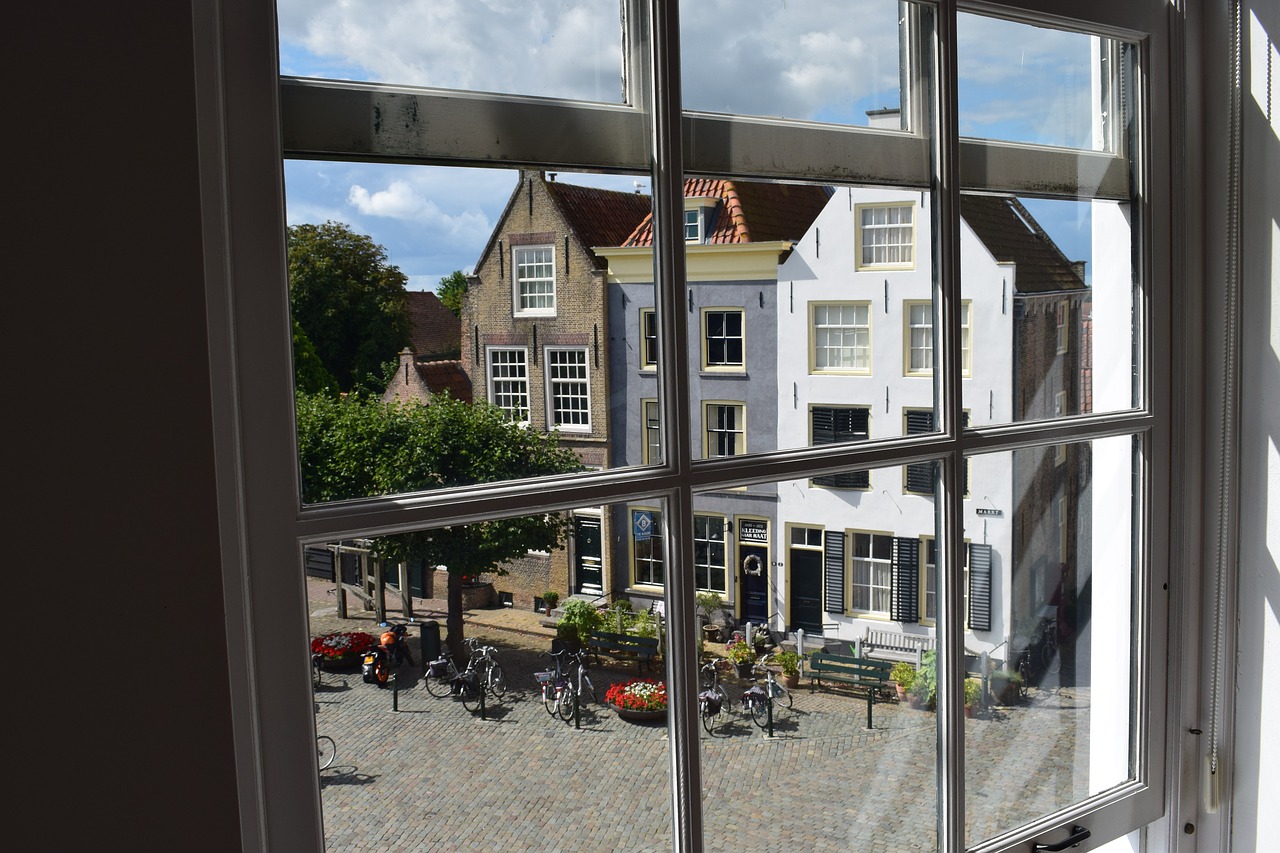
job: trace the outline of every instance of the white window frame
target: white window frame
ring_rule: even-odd
[[[639,314],[639,330],[640,356],[639,369],[648,372],[653,372],[657,370],[658,348],[658,337],[656,329],[656,319],[655,308],[641,308]],[[653,330],[653,334],[649,334],[651,325]]]
[[[662,524],[663,513],[657,508],[646,506],[629,506],[627,512],[627,520],[631,581],[632,587],[662,587],[666,585],[666,569],[665,552],[662,541],[664,528]],[[640,557],[634,530],[636,513],[649,512],[654,520],[651,537],[656,548],[649,548],[649,556]],[[645,573],[640,572],[642,564],[649,568]]]
[[[524,424],[530,424],[532,399],[530,394],[531,382],[529,352],[526,347],[486,346],[485,363],[487,398],[491,404],[506,411],[513,421]],[[523,377],[505,376],[496,376],[495,371],[501,366],[518,364],[502,360],[509,354],[518,355],[522,358],[518,363],[524,370]],[[505,398],[514,394],[522,395],[524,400],[523,417],[519,417],[520,407],[504,403]],[[507,391],[499,392],[497,386],[499,382],[515,383],[523,383],[523,392]]]
[[[722,597],[728,594],[728,583],[730,555],[735,543],[729,529],[728,518],[722,514],[708,513],[695,513],[693,520],[694,562],[694,584],[697,591],[719,593]],[[709,555],[718,541],[723,559],[720,563],[699,559],[698,552],[700,542]],[[709,529],[707,525],[718,521],[720,536],[718,540],[705,535]],[[720,573],[722,581],[720,585],[712,585],[711,578],[716,571]],[[707,583],[702,582],[704,575]]]
[[[860,270],[909,270],[915,268],[916,247],[916,206],[912,201],[893,201],[855,205],[856,268]],[[903,210],[908,211],[909,222],[868,222],[868,219],[892,218],[892,211],[898,211],[899,218]],[[886,242],[879,242],[879,237],[887,238]],[[867,259],[868,251],[873,255]],[[868,235],[873,239],[868,242]]]
[[[642,398],[640,402],[641,420],[641,454],[643,464],[648,465],[657,464],[663,458],[662,443],[662,429],[659,404],[657,398]]]
[[[687,207],[684,211],[684,229],[685,243],[703,243],[703,216],[702,209],[697,207]]]
[[[846,301],[842,302],[816,302],[810,304],[810,373],[868,375],[872,373],[872,340],[871,303],[867,301]],[[832,364],[830,358],[823,359],[822,353],[839,353],[838,364]],[[848,309],[855,312],[854,322],[848,323],[844,314]],[[839,323],[831,322],[832,308],[840,312]],[[840,338],[837,346],[830,343],[833,337]],[[826,322],[819,322],[819,315],[824,313]],[[857,312],[862,314],[861,319],[856,316]]]
[[[903,315],[904,333],[903,341],[904,359],[903,366],[904,376],[933,376],[933,361],[935,356],[933,306],[931,301],[907,300],[903,304]],[[960,373],[965,379],[973,375],[972,300],[961,300],[959,313]]]
[[[1056,309],[1056,353],[1060,355],[1069,352],[1069,321],[1071,313],[1071,302],[1067,299],[1062,299],[1057,302]]]
[[[219,457],[219,517],[229,545],[224,555],[237,754],[246,849],[323,848],[317,797],[296,795],[315,787],[310,728],[311,697],[301,658],[257,654],[262,648],[288,648],[305,605],[297,586],[251,568],[297,563],[303,545],[353,528],[373,532],[624,500],[634,493],[668,491],[682,501],[711,483],[688,452],[651,474],[581,485],[576,478],[352,502],[351,507],[299,508],[288,375],[289,342],[284,300],[280,156],[287,155],[426,163],[455,158],[541,163],[534,142],[491,135],[495,122],[526,127],[530,108],[558,126],[576,120],[597,132],[563,140],[553,166],[642,171],[653,164],[656,203],[675,222],[684,172],[748,174],[754,163],[769,162],[769,176],[831,181],[858,172],[900,186],[934,186],[928,147],[935,144],[948,193],[936,197],[943,259],[936,289],[941,298],[941,364],[960,366],[959,321],[947,304],[958,300],[959,162],[983,163],[978,190],[1045,191],[1044,176],[1069,176],[1046,190],[1049,195],[1110,198],[1108,173],[1141,187],[1133,213],[1143,266],[1136,287],[1141,371],[1135,407],[1066,424],[1016,424],[994,429],[955,430],[961,398],[950,372],[940,389],[941,432],[903,443],[903,447],[944,460],[941,520],[947,547],[959,548],[964,508],[952,493],[963,454],[1131,433],[1142,442],[1136,545],[1142,648],[1135,679],[1138,747],[1134,782],[1004,838],[1002,850],[1060,841],[1071,821],[1087,814],[1094,844],[1117,837],[1162,816],[1167,763],[1162,708],[1174,704],[1163,669],[1170,613],[1158,591],[1168,578],[1179,522],[1199,517],[1197,501],[1176,519],[1170,507],[1173,425],[1185,422],[1170,402],[1172,319],[1186,272],[1173,269],[1170,247],[1150,237],[1183,233],[1176,221],[1184,176],[1170,167],[1181,110],[1152,109],[1142,114],[1140,158],[960,138],[951,112],[935,141],[913,131],[891,132],[679,114],[679,86],[669,86],[663,61],[677,51],[671,25],[642,27],[645,6],[629,2],[630,62],[649,56],[659,85],[642,85],[637,74],[628,76],[628,107],[432,92],[390,93],[362,83],[278,80],[273,10],[254,0],[224,0],[217,15],[196,15],[198,122],[207,193],[202,196],[209,275],[215,439]],[[1168,63],[1187,54],[1167,3],[1080,0],[1069,14],[1140,45],[1143,94],[1166,104],[1174,87]],[[671,722],[674,830],[679,849],[697,849],[699,725],[676,713]],[[964,711],[940,690],[938,766],[944,788],[940,845],[949,852],[964,849],[963,764],[955,744]],[[363,138],[356,143],[324,132],[335,123],[367,124],[370,99],[400,97],[456,130],[447,138]],[[784,480],[839,465],[892,462],[894,453],[851,447],[799,449],[741,461],[744,479]],[[676,330],[684,284],[680,234],[655,234],[659,287],[665,290],[660,329]],[[672,512],[663,516],[673,571],[665,596],[688,608],[693,588],[677,568],[689,565],[689,518]],[[673,623],[669,638],[677,684],[695,682],[692,630]],[[954,5],[941,10],[940,68],[955,69]],[[666,393],[678,388],[687,360],[672,352],[657,371]],[[703,150],[714,121],[741,132],[728,150]],[[677,434],[690,425],[687,399],[664,406],[663,420]],[[960,608],[960,593],[943,580],[941,631]],[[1028,19],[1063,25],[1034,0],[1009,0]],[[963,660],[940,655],[940,678],[958,683]],[[1171,802],[1167,838],[1182,829]],[[719,462],[716,476],[731,477],[736,466]],[[900,156],[905,147],[924,156]]]
[[[547,346],[544,350],[543,371],[546,389],[547,428],[567,432],[590,433],[592,429],[592,410],[590,355],[586,347]],[[581,422],[561,422],[561,410],[557,401],[567,397],[580,398],[583,404]],[[580,358],[580,364],[571,366],[581,366],[582,377],[557,376],[557,370],[567,365],[556,362],[568,353]],[[563,388],[581,383],[582,393],[563,394],[559,393]],[[568,409],[564,414],[570,414],[578,410]]]
[[[557,295],[556,276],[556,253],[554,243],[511,246],[511,265],[513,296],[513,316],[528,317],[556,316]],[[528,275],[524,272],[531,267],[550,267],[549,274]],[[545,252],[547,256],[533,259],[525,259],[528,254]],[[530,304],[536,302],[545,302],[545,304]]]

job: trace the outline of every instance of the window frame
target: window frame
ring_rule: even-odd
[[[522,346],[486,345],[485,352],[486,397],[489,403],[506,412],[516,423],[529,424],[532,420],[532,397],[531,393],[532,377],[532,367],[529,357],[529,348]],[[524,386],[523,396],[525,401],[524,418],[517,418],[511,407],[500,404],[497,400],[498,394],[495,384],[497,380],[493,371],[500,365],[495,355],[499,353],[519,353],[523,359],[524,375],[522,379]],[[504,378],[505,381],[515,381],[508,378]]]
[[[639,313],[640,370],[649,373],[656,372],[658,361],[658,337],[656,323],[655,308],[640,308]]]
[[[817,375],[872,375],[874,360],[874,345],[872,335],[872,302],[865,300],[851,300],[847,301],[814,301],[809,303],[810,364],[809,373]],[[834,367],[821,365],[819,355],[824,350],[847,349],[855,353],[859,347],[821,347],[818,342],[819,332],[817,313],[819,309],[829,309],[834,307],[861,309],[866,311],[865,325],[840,325],[826,324],[820,328],[850,330],[856,336],[859,329],[865,329],[865,367]]]
[[[846,604],[847,611],[859,618],[891,621],[893,582],[893,546],[894,534],[889,531],[877,531],[851,528],[846,530],[847,542],[846,549],[848,564],[849,589]],[[889,581],[887,586],[888,606],[882,610],[871,608],[857,608],[854,597],[855,589],[858,585],[854,568],[854,560],[865,559],[874,562],[880,562],[876,557],[859,558],[856,554],[857,549],[856,540],[858,536],[869,536],[869,551],[873,556],[877,538],[888,539],[890,554],[884,563],[889,575]],[[873,583],[867,583],[870,600],[874,604],[874,590],[878,587]],[[870,578],[874,582],[874,567]]]
[[[917,245],[917,205],[912,201],[895,200],[891,201],[859,203],[854,206],[855,256],[855,269],[862,271],[901,271],[916,269]],[[868,227],[874,230],[882,229],[887,233],[905,228],[909,230],[910,240],[905,243],[884,244],[886,248],[890,246],[907,249],[912,257],[907,261],[864,261],[864,251],[867,247],[865,240],[865,232]],[[905,226],[902,223],[891,223],[866,225],[863,221],[863,213],[874,210],[891,210],[909,210],[911,214],[911,223]]]
[[[662,430],[660,406],[657,398],[640,398],[641,424],[641,456],[643,465],[650,465],[659,464],[663,455],[662,442]],[[656,448],[658,459],[653,457]],[[653,417],[649,416],[652,408]],[[656,436],[656,441],[651,440]]]
[[[746,310],[739,306],[712,306],[703,308],[699,312],[702,363],[702,370],[711,373],[745,373],[747,359]],[[740,334],[736,336],[724,334],[714,339],[723,342],[722,346],[729,347],[728,342],[736,340],[741,351],[740,361],[711,361],[712,339],[708,321],[714,313],[726,316],[735,315],[739,318]]]
[[[543,372],[546,398],[547,428],[569,433],[591,433],[593,429],[590,354],[586,346],[576,346],[548,345],[543,350]],[[582,424],[558,424],[559,410],[556,404],[556,386],[579,381],[584,385],[583,399],[585,406],[583,410],[587,421]],[[553,361],[553,354],[573,353],[581,356],[581,366],[583,373],[581,380],[558,378],[554,375],[556,366]]]
[[[217,12],[196,12],[197,104],[209,301],[220,520],[225,533],[224,574],[245,848],[323,847],[311,756],[310,698],[302,661],[259,650],[289,647],[303,605],[296,580],[249,568],[300,563],[302,547],[344,529],[391,530],[601,503],[646,489],[684,502],[691,490],[734,475],[730,464],[702,470],[683,443],[660,473],[625,485],[603,477],[559,481],[354,502],[350,507],[300,508],[294,461],[287,324],[284,293],[280,155],[337,159],[356,156],[405,162],[510,160],[551,163],[533,147],[543,140],[520,140],[514,153],[485,138],[496,120],[529,127],[530,112],[565,127],[576,117],[615,147],[603,158],[572,139],[554,163],[655,171],[655,198],[669,222],[685,169],[750,174],[752,163],[770,163],[770,176],[874,176],[888,183],[920,186],[919,173],[902,150],[928,151],[931,143],[919,136],[777,124],[767,133],[751,118],[682,117],[667,63],[676,40],[663,3],[649,9],[629,3],[627,25],[633,57],[652,56],[649,85],[629,75],[627,109],[484,95],[388,92],[377,86],[278,78],[273,9],[254,0],[223,0]],[[901,445],[905,452],[943,459],[943,537],[954,546],[963,509],[948,497],[964,454],[1124,434],[1139,436],[1140,507],[1135,528],[1139,589],[1137,634],[1148,652],[1134,674],[1138,744],[1134,782],[1001,840],[999,850],[1061,839],[1050,834],[1087,812],[1098,844],[1160,817],[1166,762],[1163,716],[1154,709],[1174,704],[1160,660],[1169,638],[1170,609],[1157,591],[1193,545],[1173,533],[1198,515],[1199,502],[1172,510],[1170,482],[1193,474],[1193,456],[1172,451],[1201,437],[1174,406],[1172,341],[1174,320],[1192,325],[1171,292],[1186,287],[1187,272],[1168,249],[1154,250],[1152,236],[1182,235],[1183,175],[1171,167],[1185,109],[1153,110],[1147,105],[1174,92],[1170,58],[1185,56],[1186,39],[1167,4],[1144,0],[1128,4],[1081,0],[1066,23],[1058,7],[1036,0],[1015,0],[1000,9],[1013,18],[1073,26],[1131,41],[1140,46],[1140,146],[1133,158],[960,138],[954,115],[954,90],[946,91],[937,159],[949,193],[939,194],[944,250],[939,293],[955,299],[960,163],[989,166],[978,189],[1015,190],[1031,186],[1044,165],[1076,163],[1077,192],[1106,197],[1110,187],[1131,180],[1141,188],[1133,209],[1140,264],[1138,406],[1064,424],[1018,424],[998,429],[958,430],[959,388],[944,381],[939,406],[943,431]],[[376,139],[359,152],[325,128],[342,117],[357,121],[398,97],[459,129],[448,138]],[[945,781],[940,844],[947,851],[964,850],[962,760],[955,736],[963,721],[953,698],[940,693],[939,773]],[[692,818],[677,808],[674,832],[681,849],[696,849],[697,729],[675,714],[672,725],[673,799],[694,811]],[[857,447],[774,453],[735,479],[762,482],[832,466],[893,461],[892,452]],[[658,276],[667,293],[659,328],[676,331],[683,262],[671,252],[676,236],[662,231],[656,237]],[[936,48],[945,75],[955,72],[954,5],[942,4]],[[687,564],[687,516],[677,510],[665,516],[674,565]],[[723,140],[725,133],[698,133],[715,121],[737,134],[728,165],[715,168],[707,139]],[[673,619],[671,669],[684,678],[692,633]],[[814,141],[847,141],[850,153],[813,169]],[[692,595],[683,582],[666,586],[667,609],[673,616],[689,612]],[[664,406],[664,421],[678,437],[690,416],[679,404]],[[687,362],[673,352],[659,372],[666,391]],[[940,679],[955,679],[962,660],[940,654]],[[959,363],[958,345],[943,339],[944,363]],[[943,617],[957,605],[942,581]],[[956,328],[944,303],[942,335]],[[1069,180],[1045,190],[1067,196]]]
[[[702,400],[703,440],[703,459],[718,459],[739,457],[747,453],[747,441],[746,436],[747,428],[746,403],[742,401],[720,400]],[[732,410],[736,412],[737,429],[712,429],[711,409],[721,410]],[[728,454],[711,454],[713,433],[717,435],[733,435],[735,452]]]
[[[518,244],[510,247],[511,261],[512,295],[513,317],[557,317],[557,271],[556,248],[554,243],[541,243],[539,244]],[[550,287],[549,293],[533,293],[528,295],[535,298],[549,298],[550,306],[532,307],[525,307],[525,284],[547,282]],[[535,264],[549,264],[551,269],[549,277],[521,276],[521,269]],[[549,254],[549,259],[522,263],[519,258],[524,253],[545,251]]]
[[[736,545],[736,541],[730,532],[728,516],[722,513],[695,512],[693,517],[694,551],[695,556],[693,565],[694,587],[697,592],[711,592],[719,594],[722,599],[728,596],[730,585],[730,553]],[[710,562],[705,564],[708,584],[699,585],[699,574],[704,564],[700,563],[697,555],[699,542],[707,542],[708,553],[716,540],[699,537],[699,525],[710,519],[719,520],[721,537],[720,541],[724,562],[718,566],[724,581],[722,587],[710,586],[711,575],[716,567]]]
[[[808,408],[809,446],[818,446],[870,440],[873,409],[872,405],[840,405],[811,403]],[[834,426],[837,412],[848,411],[859,411],[865,413],[867,428],[862,438],[848,438],[842,439],[837,436],[828,442],[819,442],[816,437],[815,426],[815,412],[826,410],[832,411],[833,427],[833,435],[838,433]],[[842,490],[871,491],[871,471],[865,470],[844,472],[810,478],[810,487]],[[855,485],[841,484],[841,477],[847,483],[859,483]]]
[[[662,524],[663,512],[656,507],[627,505],[628,557],[631,588],[665,588],[667,579],[664,528]],[[656,554],[652,550],[649,556],[641,558],[637,546],[638,541],[635,535],[635,521],[636,513],[649,512],[654,520],[652,539],[656,539],[658,543]],[[649,572],[641,579],[640,565],[642,560],[649,566]],[[653,580],[655,572],[661,579],[657,581]]]

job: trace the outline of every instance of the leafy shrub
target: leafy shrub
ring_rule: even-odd
[[[890,679],[898,684],[905,690],[910,689],[916,677],[916,670],[908,663],[904,661],[898,661],[892,668],[889,675]]]
[[[584,642],[592,632],[601,628],[603,623],[603,616],[597,609],[587,602],[580,599],[573,599],[566,603],[560,619],[557,623],[557,636],[565,640]]]

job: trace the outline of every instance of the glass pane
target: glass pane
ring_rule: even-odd
[[[840,124],[901,129],[899,24],[902,6],[894,0],[859,0],[841,5],[840,14],[833,14],[830,5],[819,0],[787,0],[781,5],[771,0],[749,0],[731,4],[685,3],[680,6],[681,43],[685,46],[682,75],[684,108],[699,111],[808,120]]]
[[[631,177],[290,161],[286,164],[290,281],[304,500],[309,503],[657,462],[662,460],[656,381],[657,335],[652,313],[652,284],[629,303],[610,304],[605,285],[607,247],[622,245],[651,211],[650,198]],[[387,440],[374,444],[359,438],[358,422],[381,429]],[[742,331],[730,323],[720,337],[728,346]],[[394,413],[385,405],[394,402],[406,406]]]
[[[622,102],[622,27],[618,0],[589,0],[585,2],[499,3],[470,4],[432,0],[391,0],[370,6],[335,1],[281,0],[277,3],[281,75],[541,96],[614,103]]]
[[[1086,35],[963,13],[958,15],[958,85],[960,132],[962,136],[1093,150],[1120,150],[1117,137],[1124,128],[1125,99],[1112,97],[1115,56],[1121,47],[1118,42]]]
[[[701,678],[702,768],[703,791],[706,850],[730,850],[747,837],[769,838],[768,850],[814,849],[814,838],[824,839],[831,849],[909,851],[935,849],[937,715],[932,712],[937,639],[925,547],[936,535],[935,501],[904,492],[904,469],[895,467],[831,476],[862,476],[874,486],[873,492],[834,491],[801,479],[759,486],[774,502],[735,492],[705,493],[695,497],[695,523],[706,517],[716,529],[727,524],[728,587],[700,597]],[[922,671],[915,695],[899,694],[889,672],[901,679]]]
[[[1126,410],[1136,406],[1134,273],[1129,205],[1106,201],[1036,200],[1006,195],[963,195],[962,200],[961,272],[964,403],[974,425],[1053,419],[1088,413]]]
[[[972,477],[984,496],[966,502],[965,537],[986,543],[981,555],[970,549],[968,594],[990,591],[990,608],[985,612],[969,603],[966,642],[974,712],[965,729],[968,840],[971,845],[1132,779],[1134,645],[1136,567],[1134,562],[1136,458],[1133,438],[1123,437],[1028,449],[971,458]]]
[[[648,704],[659,705],[665,670],[658,650],[663,608],[627,604],[612,590],[625,586],[626,562],[608,543],[629,540],[612,526],[627,513],[620,507],[587,507],[572,513],[495,521],[381,539],[357,539],[307,548],[305,570],[310,609],[311,650],[322,657],[313,675],[317,734],[331,738],[337,757],[318,775],[327,849],[393,848],[452,849],[463,832],[486,849],[553,849],[557,850],[670,849],[671,822],[668,745],[665,712],[623,716],[605,703],[636,677],[655,682]],[[621,634],[613,649],[589,660],[580,682],[577,659],[558,650],[577,647],[576,626],[594,624],[597,640]],[[626,802],[628,820],[548,820],[547,815],[604,815]],[[449,627],[450,584],[458,594],[459,637]],[[483,690],[452,680],[470,666]],[[375,648],[389,630],[393,643],[384,657]],[[378,819],[370,822],[369,796],[379,798]],[[394,643],[397,623],[406,625],[402,646]],[[660,524],[651,529],[650,543],[662,542]],[[366,679],[365,652],[375,652]],[[661,504],[652,503],[652,518],[661,517]],[[466,640],[488,651],[473,654]]]

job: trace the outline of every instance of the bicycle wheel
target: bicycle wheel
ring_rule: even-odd
[[[423,680],[424,687],[433,697],[440,698],[450,695],[452,680],[457,676],[457,671],[452,661],[448,661],[443,675],[433,676],[428,673]]]
[[[597,696],[592,682],[588,674],[584,670],[579,685],[579,690],[580,702],[583,704],[599,704],[600,701]]]
[[[318,769],[323,770],[327,768],[332,764],[336,757],[336,745],[332,737],[320,735],[317,738]]]
[[[1056,642],[1043,644],[1042,653],[1042,659],[1045,672],[1053,674],[1060,672],[1062,665],[1059,651],[1059,647]]]
[[[560,692],[557,708],[558,713],[562,720],[568,721],[573,718],[574,708],[577,701],[577,695],[576,691],[571,683],[567,683]]]
[[[461,694],[461,700],[465,709],[473,713],[479,709],[484,688],[482,681],[477,688],[464,687]]]
[[[549,680],[541,683],[541,687],[542,701],[544,708],[548,714],[554,717],[557,713],[558,695],[554,682]]]
[[[1031,678],[1031,670],[1029,662],[1025,654],[1020,660],[1018,666],[1018,672],[1021,677],[1018,689],[1020,701],[1027,699]]]
[[[705,699],[699,699],[700,711],[704,728],[709,734],[713,734],[713,730],[721,721],[722,715],[727,715],[729,708],[729,699],[726,691],[721,685],[715,684],[706,688],[719,694],[720,703],[713,713],[710,709],[715,703],[710,703]]]
[[[775,711],[780,707],[787,709],[793,708],[793,698],[791,692],[784,686],[775,682],[772,685],[772,692]]]
[[[490,692],[499,697],[504,695],[507,688],[507,684],[505,674],[500,665],[493,663],[489,670],[487,681],[487,688]]]
[[[754,724],[762,729],[767,729],[769,713],[767,700],[760,698],[755,698],[749,701],[748,706],[749,713]]]

